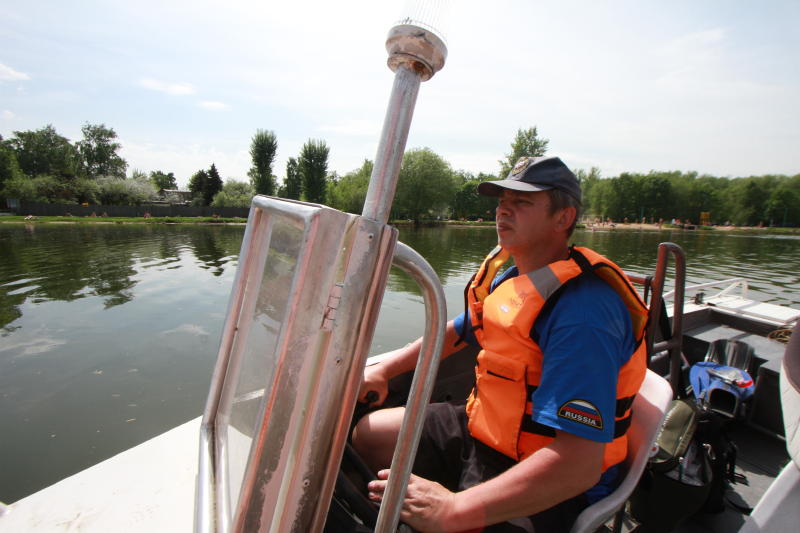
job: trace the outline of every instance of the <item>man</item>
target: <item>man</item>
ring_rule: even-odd
[[[400,518],[419,531],[568,531],[581,509],[613,490],[619,464],[625,459],[631,403],[644,377],[646,361],[644,342],[646,307],[619,267],[589,249],[567,246],[580,209],[580,186],[575,176],[558,157],[523,157],[504,180],[480,183],[478,193],[498,198],[496,225],[499,243],[467,286],[468,310],[447,325],[443,358],[465,346],[464,340],[481,345],[476,367],[476,384],[466,405],[444,403],[430,405]],[[403,408],[378,410],[359,420],[352,437],[356,448],[379,476],[368,485],[371,499],[379,501],[385,489],[391,457],[403,415]],[[363,402],[370,391],[378,392],[378,405],[385,400],[389,379],[414,367],[420,346],[419,339],[366,369],[360,397]],[[510,255],[515,266],[494,277]]]

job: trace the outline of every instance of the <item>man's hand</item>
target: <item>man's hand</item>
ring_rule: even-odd
[[[379,363],[365,367],[365,369],[358,400],[362,403],[369,403],[370,406],[378,406],[383,404],[388,394],[388,384],[390,377],[387,372],[385,365]],[[377,398],[373,398],[367,397],[371,391],[377,394]]]
[[[454,519],[454,512],[456,495],[438,483],[411,474],[399,518],[416,530],[431,533],[460,531]],[[378,472],[378,480],[373,480],[368,484],[369,498],[376,502],[380,502],[386,489],[389,470],[382,470]]]

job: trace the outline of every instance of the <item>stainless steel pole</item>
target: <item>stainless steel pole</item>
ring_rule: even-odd
[[[406,65],[401,65],[397,69],[384,123],[362,215],[383,224],[388,221],[392,203],[394,198],[397,182],[415,105],[421,81],[420,74]]]
[[[443,40],[428,28],[416,25],[411,21],[407,20],[391,28],[387,38],[386,47],[389,54],[388,65],[395,73],[395,77],[368,191],[362,212],[363,216],[383,224],[388,221],[395,192],[420,83],[429,79],[444,66],[447,50]]]

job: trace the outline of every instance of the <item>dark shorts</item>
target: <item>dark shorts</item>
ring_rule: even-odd
[[[436,403],[428,407],[413,472],[421,477],[439,482],[450,490],[455,492],[463,490],[495,477],[516,464],[514,460],[472,438],[467,429],[467,418],[464,404]],[[483,531],[487,533],[517,533],[537,531],[541,533],[568,532],[578,515],[588,504],[584,495],[580,495],[532,516],[486,527]]]

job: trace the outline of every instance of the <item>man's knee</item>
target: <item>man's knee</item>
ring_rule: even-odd
[[[372,412],[361,418],[354,429],[352,437],[353,445],[356,450],[372,469],[376,471],[380,469],[389,467],[404,415],[404,408],[383,409]]]

